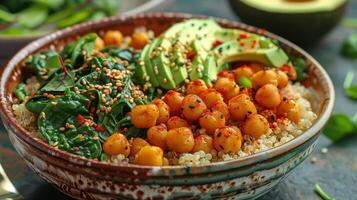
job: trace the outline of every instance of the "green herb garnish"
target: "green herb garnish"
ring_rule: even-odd
[[[252,83],[250,79],[246,77],[240,77],[238,80],[238,85],[243,87],[246,88],[250,88],[252,87]]]
[[[341,53],[344,57],[348,58],[355,59],[357,58],[357,33],[353,33],[347,37],[342,44],[341,49]]]
[[[335,199],[331,197],[323,191],[321,187],[317,184],[315,184],[315,192],[322,198],[320,199],[327,200],[335,200]]]
[[[323,133],[330,139],[335,142],[340,140],[350,135],[357,134],[357,112],[353,118],[351,118],[347,115],[343,113],[336,113],[331,116],[323,130]]]
[[[345,93],[347,96],[355,100],[357,100],[357,85],[352,85],[353,80],[354,76],[354,73],[351,71],[349,71],[346,76],[344,83],[344,87]]]

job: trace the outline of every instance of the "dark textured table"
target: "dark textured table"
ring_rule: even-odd
[[[279,186],[259,200],[318,200],[319,198],[313,191],[315,183],[319,183],[329,195],[330,194],[338,200],[357,200],[357,136],[348,138],[336,144],[332,144],[323,135],[319,139],[319,145],[313,155],[316,159],[315,164],[307,160],[301,165],[284,181]],[[337,100],[336,111],[343,112],[353,115],[357,110],[357,103],[345,97],[342,88],[344,78],[347,71],[351,70],[357,74],[357,61],[352,61],[344,59],[339,56],[339,49],[341,42],[349,32],[357,31],[339,26],[318,43],[313,45],[302,47],[311,54],[325,67],[332,79],[336,89]],[[33,200],[41,199],[64,200],[70,199],[56,190],[50,185],[44,182],[29,169],[16,153],[10,143],[6,133],[2,125],[0,123],[0,160],[5,170],[17,189],[26,199]],[[195,13],[236,20],[238,19],[231,10],[227,2],[215,0],[176,0],[165,10],[169,11]],[[348,11],[346,15],[350,17],[357,17],[357,0],[350,0]],[[325,154],[320,153],[320,148],[327,147],[329,151]]]

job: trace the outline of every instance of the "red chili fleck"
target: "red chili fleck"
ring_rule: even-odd
[[[187,59],[191,60],[198,54],[194,51],[193,50],[189,51],[186,55]]]
[[[95,107],[90,107],[90,113],[94,113],[95,111]]]
[[[200,80],[197,79],[193,81],[192,84],[196,86],[203,86],[204,84],[205,83]]]
[[[249,37],[250,36],[246,33],[243,33],[239,35],[240,40],[241,39],[245,39]]]
[[[88,108],[90,108],[91,104],[90,100],[89,102],[88,100],[87,107]]]
[[[251,48],[255,48],[256,44],[257,44],[257,40],[253,39],[255,40],[252,40],[252,44]]]
[[[72,149],[75,151],[81,150],[80,149],[80,148],[76,146],[75,145]]]
[[[79,114],[76,118],[77,123],[79,124],[83,124],[85,121],[85,120],[84,116],[80,115]]]
[[[96,126],[94,127],[96,131],[100,132],[104,132],[105,130],[101,125],[97,124],[98,125],[94,125]]]
[[[243,47],[245,45],[244,42],[240,42],[240,46]]]
[[[279,68],[281,69],[279,70],[289,72],[292,70],[290,65],[285,64]]]
[[[214,40],[213,47],[221,46],[220,45],[224,42],[217,40],[216,40],[215,42]]]
[[[219,72],[218,76],[220,77],[224,77],[229,78],[234,80],[236,79],[235,74],[233,71],[229,70],[224,70],[220,72]]]

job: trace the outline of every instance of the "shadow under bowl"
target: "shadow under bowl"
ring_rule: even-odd
[[[157,36],[173,24],[189,18],[206,18],[208,17],[179,13],[151,13],[127,17],[121,16],[104,19],[100,21],[85,23],[56,32],[33,42],[18,52],[6,65],[2,70],[0,85],[1,110],[0,114],[4,124],[9,133],[10,139],[18,152],[28,165],[32,169],[40,176],[66,194],[78,199],[210,199],[231,197],[237,199],[254,199],[266,193],[282,180],[298,165],[310,155],[315,146],[320,131],[328,119],[333,110],[335,99],[334,88],[328,75],[318,62],[300,48],[280,37],[245,24],[214,18],[221,26],[240,29],[274,38],[280,41],[282,47],[288,54],[303,57],[308,64],[308,77],[302,84],[314,90],[316,95],[311,101],[313,109],[318,117],[312,126],[301,135],[281,146],[252,155],[229,161],[219,162],[196,167],[174,166],[154,167],[129,164],[110,164],[88,159],[62,151],[50,146],[45,142],[35,138],[26,130],[17,123],[11,108],[13,101],[12,92],[24,75],[21,64],[28,56],[44,48],[71,40],[77,36],[92,32],[98,32],[103,30],[118,29],[125,35],[131,34],[136,27],[144,26],[154,31]]]

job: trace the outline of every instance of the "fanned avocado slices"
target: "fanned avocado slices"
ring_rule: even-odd
[[[268,39],[262,36],[236,29],[228,29],[220,27],[213,19],[191,19],[174,25],[156,39],[143,50],[142,60],[145,67],[140,66],[136,68],[136,73],[149,80],[153,88],[160,87],[166,89],[173,89],[180,85],[187,79],[193,80],[198,79],[203,79],[208,85],[217,78],[217,73],[225,67],[229,62],[240,61],[251,61],[260,62],[271,67],[279,67],[284,64],[288,63],[288,57],[284,51],[270,39]]]

